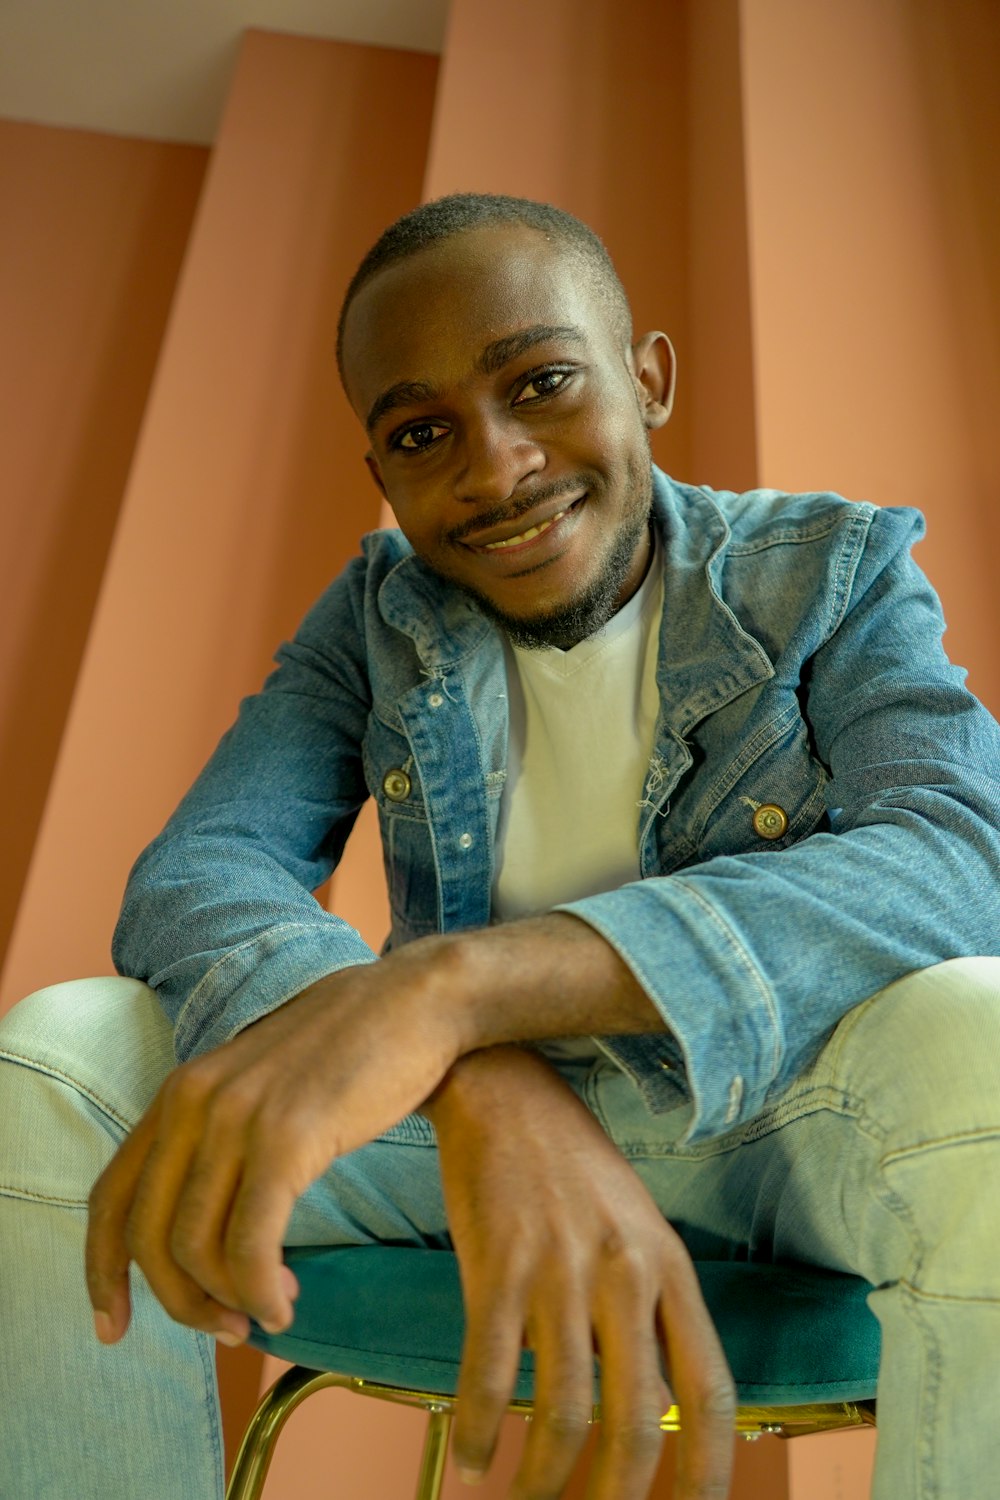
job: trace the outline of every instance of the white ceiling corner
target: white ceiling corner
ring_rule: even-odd
[[[205,143],[213,140],[240,37],[250,27],[434,53],[442,49],[449,0],[0,0],[0,117],[148,138]]]

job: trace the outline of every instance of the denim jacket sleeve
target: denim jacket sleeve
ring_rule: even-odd
[[[785,848],[721,854],[673,874],[650,878],[565,906],[604,935],[628,963],[664,1017],[677,1043],[677,1075],[695,1107],[689,1141],[717,1135],[753,1117],[804,1069],[843,1014],[903,974],[959,955],[1000,953],[1000,779],[1000,729],[963,684],[963,673],[948,662],[941,647],[943,624],[936,596],[908,552],[922,524],[917,512],[876,510],[839,617],[826,621],[807,650],[777,664],[800,703],[812,754],[826,769],[826,814],[816,831]],[[610,1041],[609,1050],[635,1051],[636,1079],[653,1072],[655,1038]]]
[[[141,854],[130,876],[111,951],[118,971],[150,982],[175,1027],[175,1049],[180,1060],[224,1042],[323,975],[376,957],[351,926],[323,909],[310,893],[332,872],[367,792],[361,762],[361,744],[370,704],[361,603],[363,565],[358,558],[309,612],[294,640],[276,653],[277,666],[261,692],[243,701],[238,718],[158,838]]]

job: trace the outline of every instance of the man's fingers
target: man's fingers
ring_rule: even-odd
[[[240,1299],[225,1252],[225,1240],[229,1219],[240,1183],[243,1164],[240,1153],[217,1131],[208,1130],[189,1163],[169,1229],[169,1252],[177,1266],[222,1305],[240,1309]]]
[[[114,1343],[125,1334],[130,1318],[128,1274],[130,1258],[126,1242],[126,1227],[136,1189],[156,1127],[155,1105],[140,1121],[118,1150],[95,1184],[90,1194],[85,1253],[85,1264],[88,1295],[95,1313],[95,1326],[101,1342]]]
[[[250,1329],[247,1317],[216,1299],[199,1281],[176,1262],[171,1249],[172,1230],[177,1202],[187,1175],[196,1141],[195,1121],[171,1108],[172,1091],[163,1091],[158,1120],[146,1147],[140,1170],[132,1188],[131,1203],[124,1228],[124,1241],[130,1258],[138,1264],[163,1308],[177,1321],[206,1332],[226,1337],[231,1342],[243,1341]]]
[[[487,1284],[485,1294],[478,1299],[465,1288],[466,1328],[458,1385],[452,1452],[455,1464],[464,1478],[484,1477],[493,1458],[502,1418],[511,1399],[520,1359],[524,1321],[522,1301],[499,1276]]]
[[[601,1365],[601,1426],[587,1500],[645,1500],[656,1473],[664,1441],[659,1420],[671,1402],[661,1368],[657,1316],[657,1287],[648,1261],[624,1243],[608,1259],[604,1278],[598,1290],[594,1319]]]
[[[733,1457],[733,1438],[737,1400],[734,1384],[718,1335],[705,1306],[694,1269],[689,1262],[678,1267],[670,1292],[660,1298],[660,1320],[664,1333],[674,1395],[681,1413],[675,1500],[724,1500],[729,1494]]]
[[[289,1327],[294,1315],[294,1300],[298,1289],[294,1275],[283,1263],[283,1240],[296,1198],[308,1183],[299,1184],[288,1177],[288,1161],[272,1158],[271,1153],[254,1153],[251,1166],[247,1167],[238,1187],[228,1219],[224,1245],[225,1261],[240,1305],[268,1332],[277,1333]]]
[[[535,1353],[535,1388],[534,1415],[511,1494],[512,1498],[562,1495],[588,1436],[593,1417],[594,1393],[593,1356],[589,1299],[581,1287],[575,1297],[564,1283],[557,1296],[552,1287],[549,1303],[540,1307],[530,1327],[531,1343]]]

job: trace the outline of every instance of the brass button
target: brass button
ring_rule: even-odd
[[[401,769],[392,769],[386,773],[382,784],[385,795],[392,801],[399,802],[406,800],[410,794],[412,784],[409,776]]]
[[[763,804],[754,811],[752,822],[755,833],[760,837],[766,840],[777,840],[784,835],[788,827],[788,818],[786,812],[779,806],[775,804]]]

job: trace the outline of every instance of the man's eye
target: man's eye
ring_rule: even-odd
[[[550,396],[560,389],[569,377],[569,371],[551,369],[542,371],[532,376],[521,388],[518,394],[517,401],[529,401]]]
[[[393,442],[394,447],[410,452],[424,450],[433,444],[447,430],[443,425],[428,423],[419,423],[404,429],[396,437]]]

